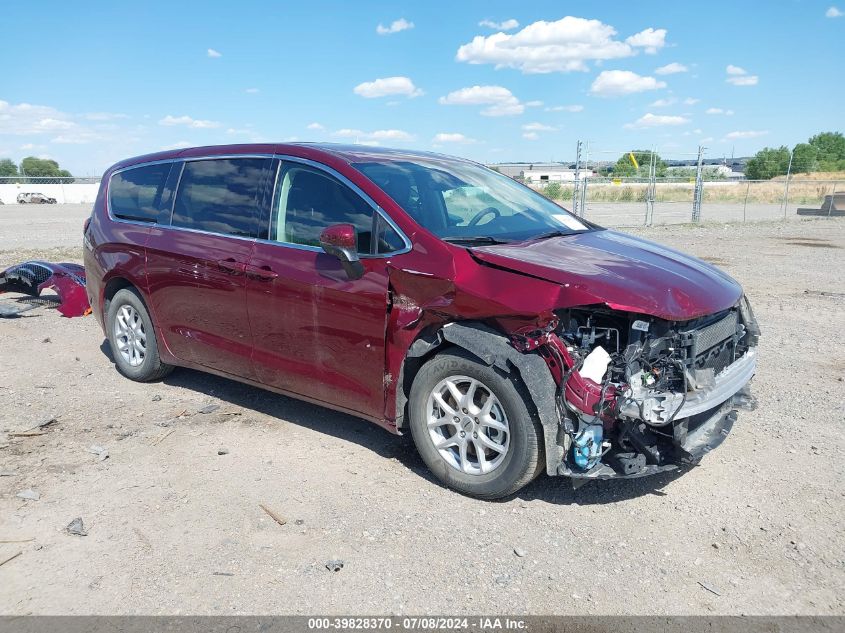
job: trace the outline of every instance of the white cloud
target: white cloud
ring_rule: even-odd
[[[519,22],[515,19],[508,19],[501,22],[496,22],[488,19],[484,19],[477,25],[491,29],[505,31],[512,30],[519,27]]]
[[[354,129],[344,128],[333,133],[336,137],[354,139],[356,143],[367,144],[377,144],[381,141],[410,141],[414,139],[414,136],[407,132],[402,130],[395,129],[377,130],[370,132]]]
[[[661,115],[656,115],[648,113],[636,121],[625,125],[625,127],[630,129],[637,128],[644,128],[670,126],[677,126],[689,123],[689,119],[683,116]]]
[[[448,143],[467,144],[476,143],[475,139],[470,138],[460,133],[437,133],[434,137],[432,142],[436,144]]]
[[[221,123],[216,121],[196,119],[186,115],[185,116],[175,117],[171,115],[168,115],[158,121],[159,125],[166,126],[185,126],[197,129],[202,129],[217,128],[221,126]]]
[[[588,71],[588,63],[634,56],[640,47],[649,52],[655,52],[665,44],[665,29],[647,29],[630,37],[624,42],[614,38],[618,32],[611,26],[599,21],[570,16],[554,21],[537,21],[512,34],[500,32],[487,36],[475,36],[472,41],[459,47],[456,56],[457,61],[473,64],[494,64],[497,69],[506,67],[518,69],[527,74],[537,73]]]
[[[752,86],[757,85],[759,80],[758,76],[754,75],[750,75],[746,76],[733,76],[726,79],[726,82],[736,86]]]
[[[747,131],[734,131],[729,133],[725,135],[725,139],[746,139],[755,138],[766,135],[770,132],[766,131],[759,131],[749,130]]]
[[[508,89],[500,86],[480,86],[476,85],[451,92],[447,96],[439,98],[439,103],[445,105],[482,105],[487,106],[480,113],[486,116],[506,116],[523,114],[525,107]]]
[[[625,42],[631,46],[643,48],[647,54],[656,54],[659,50],[665,46],[665,38],[667,33],[667,29],[660,29],[648,28],[630,37],[626,38]]]
[[[208,47],[207,52],[207,56],[210,58],[218,58],[222,57],[222,54],[216,50]]]
[[[423,94],[422,90],[418,89],[408,77],[400,76],[379,78],[373,81],[361,83],[354,88],[354,93],[365,98],[375,98],[393,95],[403,95],[410,98],[419,96]]]
[[[245,93],[250,94],[256,94],[260,92],[260,89],[258,88],[247,88],[245,91]]]
[[[699,142],[701,144],[712,142],[714,139],[714,137],[703,137],[705,138],[701,138]]]
[[[558,128],[537,122],[522,125],[522,129],[526,131],[556,131]]]
[[[728,65],[726,68],[727,77],[726,82],[736,86],[753,86],[758,84],[759,76],[749,74],[744,68],[733,65]]]
[[[677,102],[675,98],[667,98],[663,99],[659,99],[650,104],[650,107],[667,107],[672,105]]]
[[[613,70],[609,71],[602,71],[593,82],[589,92],[597,96],[608,97],[618,96],[658,89],[666,87],[666,83],[649,76],[641,76],[631,71]]]
[[[683,103],[686,105],[694,105],[700,102],[700,100],[701,99],[688,97],[689,98],[684,99]]]
[[[734,110],[712,107],[705,110],[705,114],[712,115],[723,115],[730,116],[734,114]]]
[[[312,122],[306,126],[307,129],[312,130],[321,131],[325,129],[325,127],[321,124],[317,122]]]
[[[667,75],[688,72],[688,67],[682,64],[675,62],[673,62],[655,69],[655,73],[659,75]]]
[[[522,134],[522,137],[528,140],[537,140],[539,139],[539,135],[535,132],[527,132]]]
[[[534,100],[523,103],[527,107],[540,107],[544,105],[544,102],[540,100]]]
[[[584,110],[584,105],[559,105],[545,108],[545,111],[550,112],[560,112],[564,111],[567,112],[580,112]]]
[[[828,18],[835,18],[842,17],[845,13],[839,9],[835,6],[832,6],[826,10],[825,16]]]
[[[71,116],[52,107],[25,103],[13,104],[0,100],[0,134],[21,135],[27,135],[47,133],[53,133],[74,128],[77,124],[73,121]]]
[[[410,22],[403,18],[393,21],[390,25],[386,27],[379,23],[375,31],[380,35],[385,35],[392,34],[411,29],[415,26],[413,22]]]

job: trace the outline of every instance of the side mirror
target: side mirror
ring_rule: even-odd
[[[357,254],[357,232],[352,224],[336,224],[325,228],[320,235],[320,245],[326,253],[337,258],[349,278],[354,280],[362,277],[364,273],[364,268]]]

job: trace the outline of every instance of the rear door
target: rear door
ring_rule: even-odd
[[[385,336],[388,294],[387,253],[404,250],[406,242],[375,208],[375,204],[343,177],[319,166],[293,161],[282,161],[277,169],[267,240],[257,240],[247,273],[247,303],[255,347],[253,358],[258,379],[266,384],[316,400],[375,417],[383,415],[384,398]],[[349,279],[337,259],[324,253],[318,243],[321,230],[337,223],[351,223],[357,228],[359,253],[366,272],[360,279]]]
[[[254,378],[251,360],[252,338],[248,323],[245,299],[245,269],[255,244],[271,158],[245,156],[191,160],[184,162],[175,196],[170,226],[154,226],[147,241],[147,268],[148,286],[156,317],[168,348],[177,357],[240,377]]]

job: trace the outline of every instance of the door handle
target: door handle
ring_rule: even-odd
[[[228,258],[226,259],[217,261],[218,268],[228,274],[236,275],[245,273],[246,264],[239,262],[232,258]]]
[[[246,272],[247,275],[261,281],[271,281],[279,276],[271,267],[267,265],[260,266],[246,265]]]

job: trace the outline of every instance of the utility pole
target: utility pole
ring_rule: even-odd
[[[698,149],[698,155],[696,173],[692,214],[692,222],[696,223],[700,221],[702,197],[703,190],[702,171],[703,152],[706,148],[700,145]]]
[[[581,216],[583,213],[579,212],[580,198],[580,169],[582,146],[582,141],[578,140],[576,148],[576,158],[574,180],[572,211],[575,216]]]

